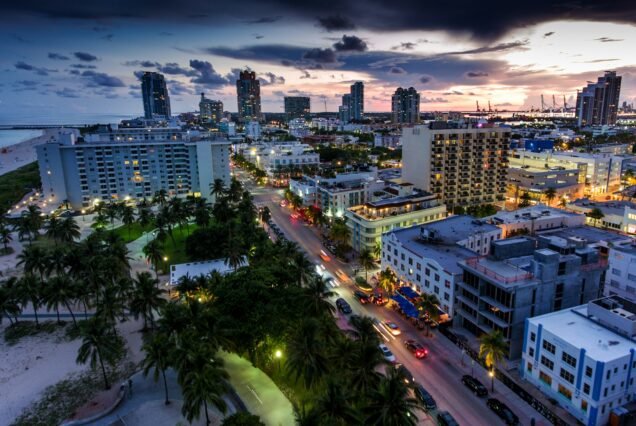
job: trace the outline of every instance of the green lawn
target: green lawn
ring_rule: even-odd
[[[171,238],[168,236],[164,242],[164,253],[168,258],[167,264],[173,264],[184,263],[189,261],[185,251],[185,240],[198,226],[195,224],[190,224],[181,230],[179,227],[174,227],[173,234],[175,242],[174,245]]]
[[[41,187],[41,183],[37,161],[5,174],[0,176],[0,212],[5,212],[17,203],[27,194],[33,189]]]
[[[154,224],[150,224],[144,227],[142,227],[139,223],[135,222],[129,227],[125,225],[112,229],[112,231],[121,237],[125,242],[127,244],[138,239],[142,236],[144,232],[150,232],[155,228]],[[109,229],[108,225],[105,229]]]

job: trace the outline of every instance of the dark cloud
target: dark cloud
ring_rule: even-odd
[[[39,82],[31,80],[20,80],[22,81],[17,81],[15,84],[17,85],[33,87],[38,85],[39,83]]]
[[[126,86],[120,78],[103,73],[88,70],[83,72],[82,72],[81,76],[87,78],[89,87],[98,87],[98,86],[111,88],[124,87]]]
[[[301,79],[311,79],[312,77],[310,73],[306,70],[301,70],[302,74],[300,78]]]
[[[84,64],[71,64],[70,66],[71,68],[80,69],[94,69],[98,68],[94,65]]]
[[[333,31],[352,30],[356,28],[354,23],[348,18],[341,15],[330,15],[332,16],[320,17],[318,19],[318,25],[329,32]]]
[[[82,73],[78,70],[72,69],[74,70],[68,70],[69,74],[74,75],[79,75]]]
[[[174,75],[194,76],[198,75],[196,70],[188,69],[182,67],[177,63],[167,63],[163,66],[159,66],[158,69],[161,72],[165,74]]]
[[[217,86],[224,85],[229,83],[228,79],[221,75],[216,72],[210,62],[193,59],[189,61],[190,66],[197,71],[197,75],[191,79],[192,83],[199,84],[206,87]]]
[[[588,61],[584,61],[576,62],[577,63],[596,63],[611,62],[620,60],[617,58],[612,58],[614,59],[597,59]]]
[[[497,104],[493,105],[496,107],[506,107],[513,106],[513,104],[509,102],[506,102]]]
[[[448,52],[447,54],[452,55],[457,55],[476,54],[494,52],[509,50],[514,49],[520,49],[529,44],[527,40],[517,41],[504,43],[500,43],[495,45],[483,46],[478,48],[461,51]]]
[[[463,95],[464,95],[464,93],[460,91],[454,90],[453,91],[447,92],[442,93],[442,95],[446,96]]]
[[[601,38],[597,38],[594,40],[599,41],[604,43],[613,42],[619,42],[624,40],[622,39],[618,39],[606,37],[599,37]]]
[[[138,80],[142,80],[141,79],[145,72],[143,71],[137,70],[139,71],[134,71],[133,74]]]
[[[283,16],[269,16],[265,17],[262,17],[251,20],[245,21],[246,23],[251,24],[264,24],[273,23],[278,21],[283,18],[281,17]]]
[[[168,88],[171,95],[177,95],[177,96],[186,94],[191,95],[195,94],[192,88],[182,82],[175,80],[168,80],[167,83]],[[135,90],[141,90],[140,89]],[[131,88],[132,90],[132,85]]]
[[[392,50],[410,50],[414,49],[417,44],[412,42],[401,42],[400,45],[392,47]]]
[[[343,35],[342,39],[333,45],[333,48],[337,51],[341,52],[346,51],[357,51],[359,52],[366,51],[368,47],[365,41],[361,39],[356,36],[351,36]]]
[[[487,72],[477,71],[470,71],[466,73],[466,76],[470,78],[474,78],[487,77],[488,75],[488,73]]]
[[[447,103],[449,102],[447,99],[439,97],[434,98],[422,97],[421,98],[421,103]]]
[[[37,75],[46,76],[51,72],[57,72],[57,70],[53,69],[48,69],[43,67],[39,67],[26,63],[23,61],[19,61],[14,64],[15,68],[20,70],[31,71],[35,72]]]
[[[130,61],[127,61],[123,63],[123,65],[128,66],[132,66],[136,67],[139,66],[145,68],[157,68],[161,66],[162,65],[157,62],[156,62],[148,60],[134,60]]]
[[[546,38],[551,36],[555,34],[555,32],[553,31],[545,33],[544,33],[543,37]]]
[[[429,76],[422,76],[421,78],[420,76],[419,82],[425,84],[430,82],[431,81],[431,77]]]
[[[259,76],[259,80],[261,83],[261,85],[271,85],[284,84],[285,82],[285,78],[281,76],[278,76],[273,73],[269,72]]]
[[[65,87],[64,88],[54,91],[54,93],[58,96],[68,98],[76,98],[80,97],[76,90]]]
[[[406,72],[403,68],[399,67],[392,67],[389,71],[390,74],[406,74]]]
[[[302,59],[310,60],[319,63],[335,63],[337,60],[335,52],[329,48],[324,49],[318,48],[314,48],[307,51],[303,54]]]
[[[54,60],[69,60],[70,58],[64,55],[57,53],[50,52],[49,54],[48,52],[48,58]]]
[[[78,59],[82,61],[89,62],[95,61],[99,58],[89,53],[85,52],[81,52],[77,51],[79,52],[74,52],[74,56]]]
[[[254,38],[258,40],[259,39],[263,39],[264,37],[264,35],[258,34],[253,34]]]

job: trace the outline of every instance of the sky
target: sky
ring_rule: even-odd
[[[0,1],[0,123],[56,121],[103,114],[139,115],[143,112],[138,76],[141,71],[159,71],[167,77],[173,113],[197,110],[200,93],[223,101],[226,111],[237,111],[235,82],[239,69],[253,69],[261,81],[262,110],[266,112],[283,112],[283,96],[310,95],[312,112],[335,111],[353,81],[365,81],[365,111],[389,111],[391,95],[397,87],[415,87],[421,94],[421,111],[474,110],[475,102],[501,110],[517,110],[540,106],[541,93],[550,106],[554,95],[558,107],[575,102],[576,90],[611,69],[623,77],[621,101],[636,102],[636,1],[617,0],[610,3],[588,0],[515,2],[458,0],[432,3],[416,0],[330,0],[303,2],[296,0],[221,2],[202,0],[113,0],[104,2],[55,0]]]

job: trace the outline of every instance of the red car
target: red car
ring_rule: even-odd
[[[410,352],[414,354],[416,358],[420,359],[424,358],[428,356],[428,351],[423,345],[416,341],[412,339],[408,339],[410,340],[405,340],[404,343],[406,347]]]

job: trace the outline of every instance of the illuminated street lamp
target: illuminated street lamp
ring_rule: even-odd
[[[275,351],[274,355],[277,360],[278,366],[278,372],[280,373],[281,366],[280,365],[280,360],[282,357],[282,351],[278,349],[278,350]]]
[[[494,371],[494,367],[493,369],[489,371],[489,375],[491,379],[491,392],[495,393],[494,392],[494,378],[495,376]]]

